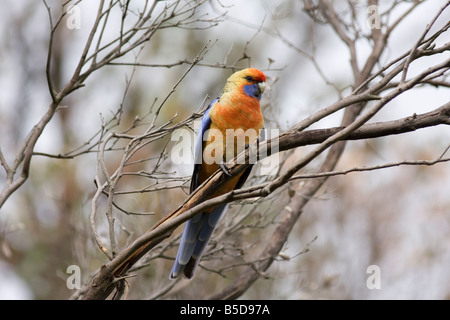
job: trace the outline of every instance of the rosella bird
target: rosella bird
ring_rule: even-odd
[[[266,77],[259,69],[247,68],[233,74],[229,77],[220,97],[210,104],[202,118],[195,151],[195,163],[190,188],[191,193],[216,171],[220,168],[227,174],[227,169],[223,164],[226,160],[230,160],[244,149],[246,144],[254,142],[264,126],[263,116],[260,106],[260,99],[265,87]],[[210,239],[216,225],[227,208],[225,203],[199,214],[187,221],[181,239],[177,255],[170,275],[170,279],[177,278],[182,272],[189,279],[193,277],[195,270]],[[251,167],[226,183],[211,196],[213,197],[219,196],[242,186],[250,173]],[[231,139],[227,139],[227,129],[235,134]],[[245,139],[245,144],[236,142],[241,138]],[[246,134],[250,131],[256,132],[256,135]],[[211,161],[211,157],[213,158],[219,161]],[[211,150],[208,154],[205,150]]]

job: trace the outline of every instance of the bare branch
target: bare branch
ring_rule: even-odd
[[[256,197],[266,196],[282,185],[279,181],[287,181],[293,177],[298,168],[300,162],[305,163],[310,156],[308,155],[301,161],[293,166],[294,170],[290,170],[283,176],[276,180],[257,186],[233,191],[221,196],[206,200],[215,189],[244,170],[250,164],[240,164],[242,159],[249,159],[249,148],[228,164],[231,176],[224,176],[220,170],[213,175],[186,199],[185,203],[176,210],[161,220],[148,232],[134,241],[130,246],[126,248],[110,263],[102,269],[100,274],[93,281],[85,298],[100,298],[104,294],[109,294],[113,288],[108,281],[113,275],[121,276],[143,255],[164,239],[168,237],[175,228],[198,213],[222,203]],[[376,110],[399,92],[390,94],[371,109],[361,121],[335,132],[326,130],[327,132],[322,138],[322,144],[317,148],[325,148],[332,139],[347,139],[352,136],[348,132],[353,132],[353,139],[381,136],[385,129],[391,133],[395,131],[402,132],[404,123],[409,123],[410,131],[419,128],[418,123],[432,123],[424,118],[434,117],[435,125],[440,123],[449,124],[450,103],[448,103],[427,116],[416,116],[396,121],[396,127],[393,123],[384,127],[376,124],[361,126],[358,131],[354,130]],[[288,133],[279,137],[279,150],[285,150],[298,145],[298,141],[293,142],[290,138]],[[261,143],[259,149],[262,155],[270,155],[270,146],[273,142],[269,140]],[[264,265],[270,264],[273,258],[266,258]],[[280,228],[284,230],[286,223],[280,222]],[[297,134],[308,135],[307,130]],[[379,130],[377,135],[375,127]],[[316,148],[312,153],[318,152]],[[282,234],[287,236],[290,232]],[[290,134],[296,134],[295,130]],[[280,240],[275,242],[279,244]]]

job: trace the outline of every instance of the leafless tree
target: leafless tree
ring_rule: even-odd
[[[0,160],[7,177],[0,196],[0,207],[23,185],[30,175],[30,161],[37,155],[62,159],[73,158],[89,153],[95,153],[97,157],[96,191],[91,200],[90,224],[95,243],[107,260],[71,298],[90,299],[123,298],[133,287],[134,273],[156,263],[172,263],[174,249],[179,241],[179,236],[170,237],[176,228],[199,212],[223,203],[236,203],[217,231],[206,253],[201,267],[222,277],[235,270],[232,283],[204,294],[201,298],[234,299],[243,295],[259,278],[267,276],[267,271],[274,261],[283,260],[283,247],[307,204],[326,183],[328,177],[403,165],[428,166],[449,161],[448,152],[450,144],[431,160],[407,160],[388,162],[381,165],[335,170],[344,152],[347,141],[368,139],[404,134],[424,128],[450,124],[450,102],[437,106],[429,106],[433,111],[418,113],[412,108],[410,116],[393,120],[369,122],[399,97],[420,87],[433,86],[449,90],[450,42],[445,41],[450,25],[444,18],[449,13],[450,2],[446,3],[429,18],[429,24],[401,55],[385,63],[382,58],[388,48],[389,40],[409,15],[419,9],[423,1],[394,1],[387,7],[373,0],[363,4],[356,1],[303,1],[303,12],[311,20],[311,51],[294,44],[279,29],[255,26],[255,33],[275,38],[308,60],[322,78],[337,94],[336,101],[300,121],[277,137],[256,143],[228,164],[231,177],[218,171],[192,194],[187,195],[188,176],[174,176],[170,170],[171,135],[179,128],[192,128],[195,120],[200,117],[209,97],[199,103],[196,112],[181,119],[176,115],[163,122],[160,115],[170,99],[193,69],[203,67],[235,70],[252,62],[247,49],[251,39],[233,62],[228,53],[223,64],[203,62],[214,46],[215,41],[206,41],[197,51],[195,57],[164,65],[140,62],[139,55],[160,30],[183,28],[197,30],[212,28],[228,18],[223,4],[219,2],[211,4],[216,13],[214,17],[207,15],[210,3],[206,1],[143,1],[137,5],[130,1],[99,1],[96,17],[81,55],[69,81],[58,88],[51,72],[55,57],[54,40],[70,9],[83,1],[66,1],[58,9],[44,2],[49,14],[50,30],[46,72],[51,104],[21,144],[13,161],[9,162],[0,150]],[[71,93],[85,86],[88,78],[106,66],[142,68],[185,66],[185,70],[162,100],[153,102],[143,116],[129,115],[128,124],[123,118],[123,107],[132,78],[127,80],[121,105],[111,117],[103,119],[102,126],[88,142],[68,152],[56,155],[36,153],[35,146],[42,133]],[[353,82],[343,88],[330,80],[317,58],[315,30],[318,26],[330,29],[348,50]],[[251,182],[242,188],[209,200],[215,189],[250,166],[248,154],[258,149],[260,160],[273,154],[281,158],[279,169],[271,176],[253,176]],[[186,200],[173,211],[159,212],[137,211],[126,207],[127,200],[142,195],[149,197],[174,190],[186,191]],[[154,216],[163,217],[146,232],[137,236],[126,228],[127,221]],[[172,298],[182,289],[178,280],[156,285],[149,298]],[[344,110],[340,126],[320,129],[309,127]],[[264,229],[264,240],[257,243],[241,243],[243,233],[261,233]],[[119,30],[113,38],[107,36],[109,28],[117,28],[112,19],[121,16]],[[359,50],[361,42],[371,47],[370,53],[362,60]],[[299,172],[315,160],[316,171],[308,173]],[[311,146],[302,156],[297,156],[294,149]],[[425,59],[432,62],[424,68],[414,68]],[[274,212],[270,207],[276,199],[277,208]],[[276,91],[276,79],[271,77],[272,86]],[[134,62],[124,62],[123,57],[132,58]],[[371,28],[365,28],[361,23],[369,23]],[[274,71],[269,64],[268,72]]]

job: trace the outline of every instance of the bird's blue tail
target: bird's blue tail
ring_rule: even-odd
[[[176,258],[170,274],[170,279],[177,278],[182,272],[187,278],[191,279],[207,245],[218,222],[229,205],[222,205],[217,207],[210,213],[202,213],[187,221],[180,242],[180,244]]]

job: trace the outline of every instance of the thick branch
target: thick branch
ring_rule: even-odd
[[[450,124],[450,101],[437,109],[423,114],[414,114],[408,117],[396,120],[383,122],[369,123],[358,129],[345,138],[347,140],[358,140],[374,138],[405,133],[414,131],[418,129],[443,124]],[[345,127],[335,127],[335,128],[300,131],[283,133],[280,137],[280,151],[288,150],[297,147],[320,143],[324,141],[334,134],[342,130]]]

